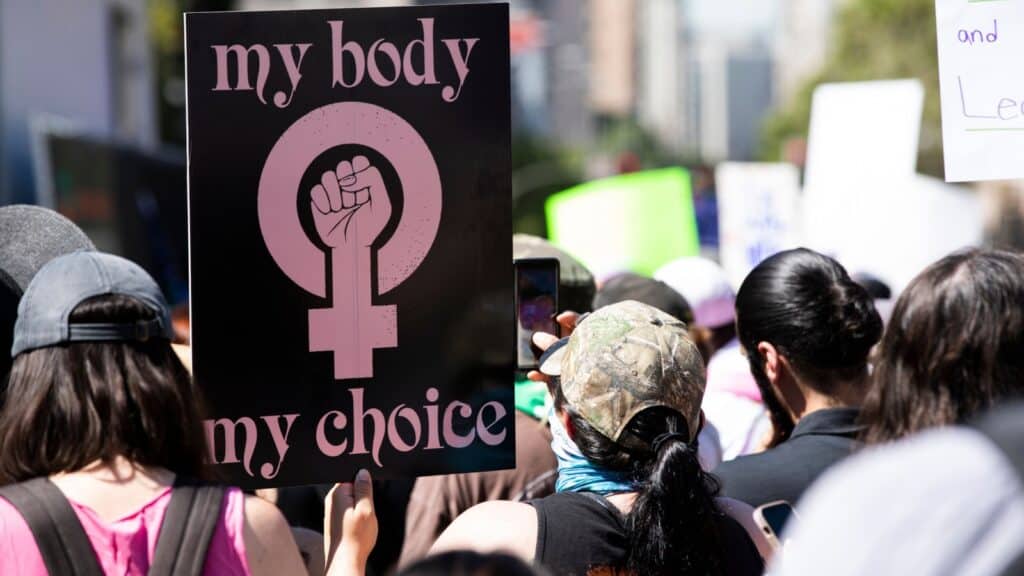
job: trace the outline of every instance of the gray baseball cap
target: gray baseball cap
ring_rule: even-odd
[[[84,249],[88,250],[95,249],[93,243],[79,227],[62,215],[50,209],[32,205],[11,205],[0,207],[0,282],[6,275],[18,295],[22,294],[37,271],[47,262],[57,256]]]
[[[19,304],[11,356],[16,356],[22,352],[67,342],[88,341],[144,341],[154,338],[172,339],[173,335],[168,306],[157,284],[145,270],[131,261],[110,254],[93,251],[79,251],[55,258],[42,267],[29,284]],[[129,323],[69,323],[69,316],[80,303],[92,297],[115,294],[135,298],[156,312],[154,320]]]
[[[571,255],[542,238],[525,234],[513,234],[513,260],[532,258],[555,258],[559,260],[559,282],[564,285],[579,286],[594,286],[594,277],[588,269]]]

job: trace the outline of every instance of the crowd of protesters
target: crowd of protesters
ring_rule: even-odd
[[[683,258],[647,277],[621,273],[598,283],[580,263],[538,238],[515,236],[513,257],[558,257],[560,264],[561,337],[537,332],[532,340],[543,353],[536,371],[516,375],[516,469],[381,483],[362,470],[349,483],[249,494],[214,482],[201,429],[203,402],[188,370],[187,349],[177,345],[170,310],[158,286],[140,266],[97,250],[75,225],[43,207],[0,207],[0,344],[11,353],[0,355],[0,574],[367,574],[688,574],[1024,574],[1024,409],[1013,401],[1024,389],[1024,256],[1000,250],[970,249],[949,255],[920,273],[898,297],[887,321],[876,311],[877,281],[855,281],[837,260],[804,248],[781,252],[759,263],[734,293],[719,265],[702,258]],[[754,520],[754,508],[778,501],[790,502],[798,513],[773,543]]]

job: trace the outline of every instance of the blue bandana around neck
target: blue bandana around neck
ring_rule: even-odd
[[[558,462],[558,477],[556,483],[556,492],[591,492],[603,495],[618,493],[632,492],[636,490],[627,473],[597,467],[588,460],[570,438],[561,421],[552,408],[549,414],[549,419],[552,436],[551,446]]]

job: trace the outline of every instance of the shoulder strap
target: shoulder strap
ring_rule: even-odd
[[[9,501],[25,520],[31,531],[48,573],[52,575],[99,576],[103,574],[93,548],[76,514],[63,493],[46,478],[38,478],[0,488],[0,496]]]
[[[208,549],[220,516],[220,511],[225,491],[223,486],[201,483],[180,479],[176,483],[161,526],[149,574],[155,576],[198,576],[202,573]]]
[[[625,518],[621,511],[603,495],[591,492],[581,492],[579,494],[596,503],[613,515],[619,522],[624,522]]]

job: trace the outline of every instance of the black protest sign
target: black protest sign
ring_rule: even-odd
[[[191,300],[194,371],[209,404],[206,430],[214,461],[232,482],[251,487],[339,481],[365,466],[379,476],[414,475],[507,468],[514,465],[509,72],[508,6],[488,5],[186,15]]]

